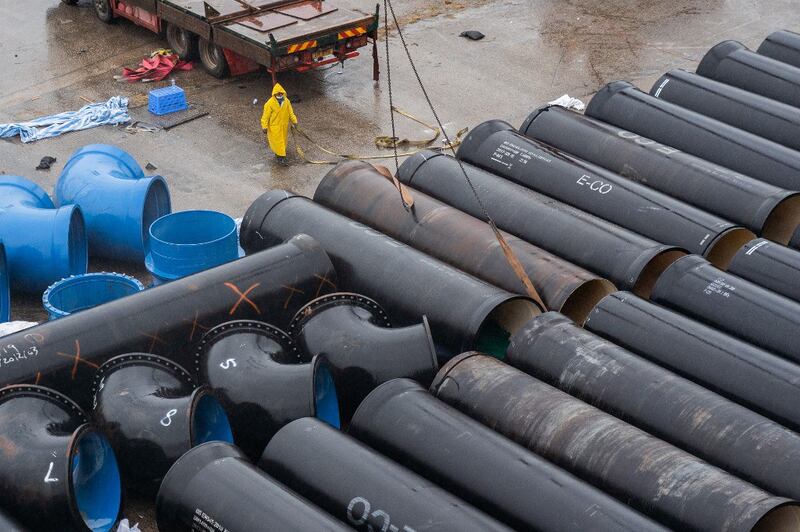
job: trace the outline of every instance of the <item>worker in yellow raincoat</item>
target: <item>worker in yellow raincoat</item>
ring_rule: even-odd
[[[272,91],[272,96],[264,105],[261,120],[261,126],[263,131],[267,134],[267,138],[270,149],[274,152],[280,164],[287,165],[286,156],[286,152],[289,124],[297,124],[297,119],[293,111],[291,103],[287,97],[284,88],[277,82]]]

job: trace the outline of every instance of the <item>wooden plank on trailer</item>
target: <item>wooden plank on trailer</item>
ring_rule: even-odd
[[[310,20],[330,13],[338,10],[338,8],[329,5],[320,0],[309,0],[309,1],[294,5],[274,9],[275,11],[303,20]]]
[[[275,12],[268,12],[261,15],[256,15],[244,18],[237,19],[236,23],[257,31],[263,33],[270,32],[283,27],[297,23],[297,19]]]
[[[298,20],[298,24],[280,28],[272,32],[278,44],[285,44],[297,40],[309,40],[343,29],[359,26],[368,27],[374,20],[374,15],[366,15],[343,9],[337,10],[309,20]]]

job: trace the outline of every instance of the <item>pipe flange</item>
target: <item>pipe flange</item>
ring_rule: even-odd
[[[338,292],[320,297],[309,302],[298,311],[293,318],[289,326],[289,332],[292,337],[296,338],[305,323],[317,313],[322,310],[336,306],[347,305],[356,306],[367,310],[373,314],[376,325],[387,328],[391,328],[391,323],[386,313],[380,305],[372,299],[356,293],[346,292]]]
[[[132,276],[123,273],[102,271],[71,275],[63,278],[49,285],[42,296],[43,306],[49,315],[68,315],[71,314],[55,307],[50,301],[50,297],[53,290],[59,287],[66,281],[76,278],[96,278],[102,276],[112,276],[116,278],[120,278],[128,281],[140,291],[144,290],[144,286],[139,280]]]
[[[68,397],[49,388],[37,385],[22,384],[10,385],[0,389],[0,403],[19,396],[32,396],[44,399],[63,408],[78,417],[81,425],[89,421],[88,417],[78,404]]]
[[[283,346],[288,348],[298,362],[302,362],[301,355],[292,337],[283,330],[268,323],[252,320],[235,320],[223,323],[209,330],[202,338],[195,348],[194,359],[194,363],[196,375],[200,375],[201,367],[201,361],[206,347],[210,344],[222,337],[238,332],[247,331],[258,331],[266,334],[274,339]]]
[[[117,356],[108,360],[97,369],[92,385],[92,396],[96,395],[100,383],[105,376],[111,370],[123,366],[139,364],[143,362],[147,365],[151,365],[171,371],[186,384],[191,387],[195,387],[196,383],[192,375],[182,366],[162,356],[143,353],[132,353]]]

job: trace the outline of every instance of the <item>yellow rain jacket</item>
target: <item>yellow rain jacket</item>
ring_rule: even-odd
[[[278,156],[286,156],[286,151],[289,123],[297,124],[297,119],[295,115],[291,104],[283,88],[280,84],[276,83],[272,91],[272,96],[264,105],[261,120],[261,125],[262,129],[267,131],[267,140],[272,151]],[[282,92],[284,95],[283,105],[279,104],[274,95]]]

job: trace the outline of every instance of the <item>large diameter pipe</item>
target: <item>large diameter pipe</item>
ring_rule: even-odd
[[[365,531],[382,530],[428,530],[461,532],[474,531],[506,531],[510,529],[417,474],[383,456],[351,437],[313,418],[304,418],[288,424],[275,435],[267,446],[258,465],[271,476],[307,498],[357,530]]]
[[[486,223],[416,190],[409,190],[414,199],[413,210],[407,211],[398,197],[397,189],[370,164],[339,165],[328,173],[317,188],[314,197],[315,201],[367,225],[477,277],[511,292],[526,294],[526,289],[509,264],[491,227]],[[614,290],[612,283],[505,232],[504,236],[548,309],[556,309],[578,321],[583,321],[591,308],[605,295]]]
[[[780,30],[774,32],[767,36],[756,51],[757,54],[777,60],[795,67],[800,67],[800,34],[786,30]]]
[[[720,43],[711,48],[701,60],[696,70],[699,75],[737,87],[800,108],[800,69],[764,55],[753,52],[740,42],[729,40]]]
[[[433,393],[439,398],[482,423],[669,526],[681,530],[751,530],[757,527],[772,530],[788,530],[800,521],[800,507],[790,499],[774,496],[705,462],[698,458],[493,358],[475,353],[467,353],[453,359],[442,368],[432,386]]]
[[[800,301],[800,252],[762,238],[753,240],[741,248],[734,257],[728,268],[728,272],[755,283],[796,301]]]
[[[664,245],[571,207],[465,163],[461,163],[493,220],[503,229],[572,263],[585,268],[607,278],[617,286],[646,296],[665,267],[685,253],[680,248]],[[400,167],[397,176],[400,181],[475,217],[482,217],[483,213],[467,185],[457,159],[431,151],[422,151],[406,160]]]
[[[299,496],[252,465],[241,451],[231,444],[220,442],[209,442],[196,447],[185,454],[172,466],[161,485],[156,502],[157,529],[162,532],[184,532],[188,530],[250,531],[263,530],[287,532],[328,531],[344,532],[352,530],[307,500]]]
[[[0,385],[37,382],[65,393],[86,407],[90,405],[90,385],[96,368],[112,356],[133,352],[152,353],[167,356],[189,367],[191,344],[200,340],[204,332],[222,322],[232,319],[266,319],[280,326],[286,326],[294,313],[309,300],[328,291],[335,278],[333,267],[324,250],[310,237],[302,235],[272,249],[53,321],[6,336],[0,348]]]
[[[655,285],[651,298],[654,303],[662,304],[688,316],[771,351],[796,363],[800,363],[800,303],[785,297],[732,274],[721,271],[697,255],[690,255],[680,259],[666,269]]]
[[[656,81],[650,91],[651,95],[778,143],[796,150],[800,149],[800,109],[766,97],[692,73],[676,69],[668,72]]]
[[[648,187],[575,157],[538,141],[522,136],[508,123],[496,119],[480,124],[467,135],[458,150],[458,158],[514,182],[657,241],[682,247],[691,252],[708,257],[710,261],[724,268],[738,248],[754,235],[749,230]]]
[[[800,223],[800,194],[774,186],[741,174],[642,136],[559,106],[547,105],[536,110],[530,114],[520,128],[521,133],[593,163],[746,227],[755,233],[778,242],[787,243]]]
[[[513,337],[508,352],[508,363],[598,408],[772,493],[797,499],[800,495],[800,435],[748,409],[585,330],[564,316],[554,312],[548,312],[533,319]]]
[[[604,493],[435,398],[417,383],[407,379],[395,379],[375,389],[361,404],[348,429],[350,434],[391,459],[430,479],[455,495],[518,530],[557,531],[633,531],[660,530],[661,526]]]
[[[423,315],[427,316],[441,356],[448,357],[462,350],[480,345],[498,356],[504,356],[508,337],[528,319],[539,312],[538,307],[529,299],[487,284],[381,233],[334,212],[306,198],[281,190],[274,190],[264,194],[253,203],[244,216],[241,232],[242,247],[249,253],[274,244],[299,231],[308,233],[320,242],[334,262],[342,288],[374,298],[389,310],[391,319],[400,326],[418,323]]]
[[[628,292],[618,292],[605,298],[595,307],[584,325],[589,330],[649,360],[772,419],[793,430],[800,432],[800,412],[797,407],[800,402],[800,366],[774,354],[673,311],[646,301]]]
[[[784,146],[666,101],[648,95],[627,82],[616,81],[604,86],[592,99],[584,112],[589,116],[665,144],[773,185],[791,190],[800,190],[800,153]]]

